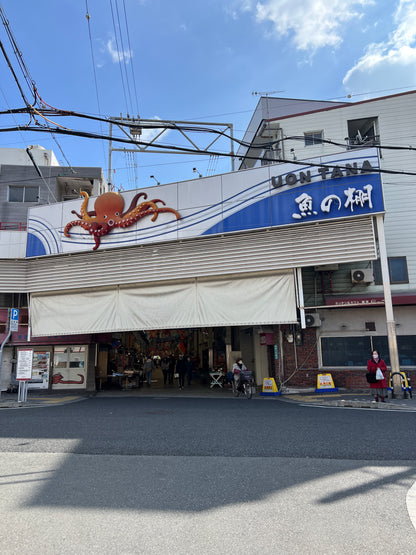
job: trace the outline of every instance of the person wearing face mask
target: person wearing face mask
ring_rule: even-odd
[[[242,358],[238,358],[234,364],[233,367],[233,372],[234,374],[238,374],[247,370],[247,369],[243,362]]]
[[[375,403],[379,401],[384,402],[387,395],[387,380],[386,382],[387,368],[385,362],[381,358],[377,350],[373,350],[371,359],[367,362],[367,368],[368,372],[376,374],[378,369],[380,369],[383,375],[383,379],[379,379],[374,383],[369,384],[375,399]]]

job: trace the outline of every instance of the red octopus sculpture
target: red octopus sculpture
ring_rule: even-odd
[[[147,194],[142,192],[135,195],[128,209],[124,213],[124,198],[119,193],[113,192],[108,192],[101,195],[97,198],[94,204],[94,211],[87,211],[89,196],[87,192],[81,190],[80,194],[84,197],[81,208],[81,215],[74,210],[71,212],[81,219],[69,222],[65,227],[64,234],[66,237],[70,237],[69,230],[75,226],[80,226],[94,236],[95,244],[92,250],[96,250],[99,246],[101,237],[108,234],[115,227],[128,227],[140,219],[148,215],[152,215],[151,221],[155,221],[159,213],[169,212],[175,215],[176,219],[180,219],[180,215],[176,210],[166,207],[164,201],[157,199],[147,200]],[[138,200],[143,196],[144,202],[137,204]],[[157,206],[160,202],[164,206]]]

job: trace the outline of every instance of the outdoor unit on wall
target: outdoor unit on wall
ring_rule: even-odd
[[[352,283],[356,283],[356,284],[360,283],[363,284],[370,283],[374,281],[374,278],[372,269],[355,269],[351,270],[351,279]]]
[[[321,326],[321,322],[319,313],[306,313],[305,316],[306,327],[317,327]]]

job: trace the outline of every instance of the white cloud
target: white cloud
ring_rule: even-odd
[[[272,34],[281,37],[289,36],[294,43],[297,49],[308,51],[312,53],[318,49],[327,46],[336,47],[342,42],[345,23],[362,16],[364,6],[372,4],[374,0],[264,0],[256,3],[250,0],[240,0],[238,10],[241,12],[254,11],[257,23],[270,23],[272,27]]]
[[[143,127],[139,140],[143,142],[149,142],[153,140],[158,136],[161,131],[161,128],[148,129],[144,128]],[[168,135],[170,132],[170,130],[167,130],[161,135],[160,140],[164,140],[165,140]],[[155,116],[151,119],[157,120],[161,120],[161,118],[157,116]],[[156,139],[155,143],[159,142],[159,139]]]
[[[384,42],[368,44],[365,53],[361,58],[345,75],[343,83],[349,93],[355,90],[376,90],[380,87],[385,87],[387,83],[390,88],[400,88],[408,86],[414,86],[416,81],[416,0],[400,0],[394,18],[395,29]]]
[[[114,41],[113,39],[109,39],[106,44],[107,50],[110,55],[112,59],[113,63],[118,63],[123,61],[127,62],[132,58],[133,54],[131,50],[121,51],[117,50],[114,45]]]

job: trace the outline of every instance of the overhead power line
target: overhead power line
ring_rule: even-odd
[[[112,137],[88,132],[77,131],[73,131],[63,128],[59,128],[54,131],[59,134],[75,136],[92,139],[105,140],[110,140],[117,142],[142,146],[155,146],[150,143],[127,138]],[[174,153],[204,154],[213,156],[226,157],[235,157],[236,154],[216,151],[203,151],[199,149],[187,147],[171,145],[166,145],[158,143],[157,148],[167,152]],[[338,164],[330,164],[314,163],[307,160],[297,160],[281,159],[277,162],[284,163],[289,163],[300,166],[321,167],[332,169],[338,168],[342,170],[348,170],[348,167]],[[396,175],[403,175],[416,176],[416,172],[401,171],[397,170],[392,170],[384,168],[366,169],[366,173],[378,173]],[[49,132],[49,129],[42,127],[26,127],[25,131]],[[16,131],[21,128],[9,128],[5,129],[1,129],[0,132],[5,132]],[[256,156],[245,156],[246,159],[257,160],[262,159],[262,157]],[[415,150],[413,147],[411,150]]]

